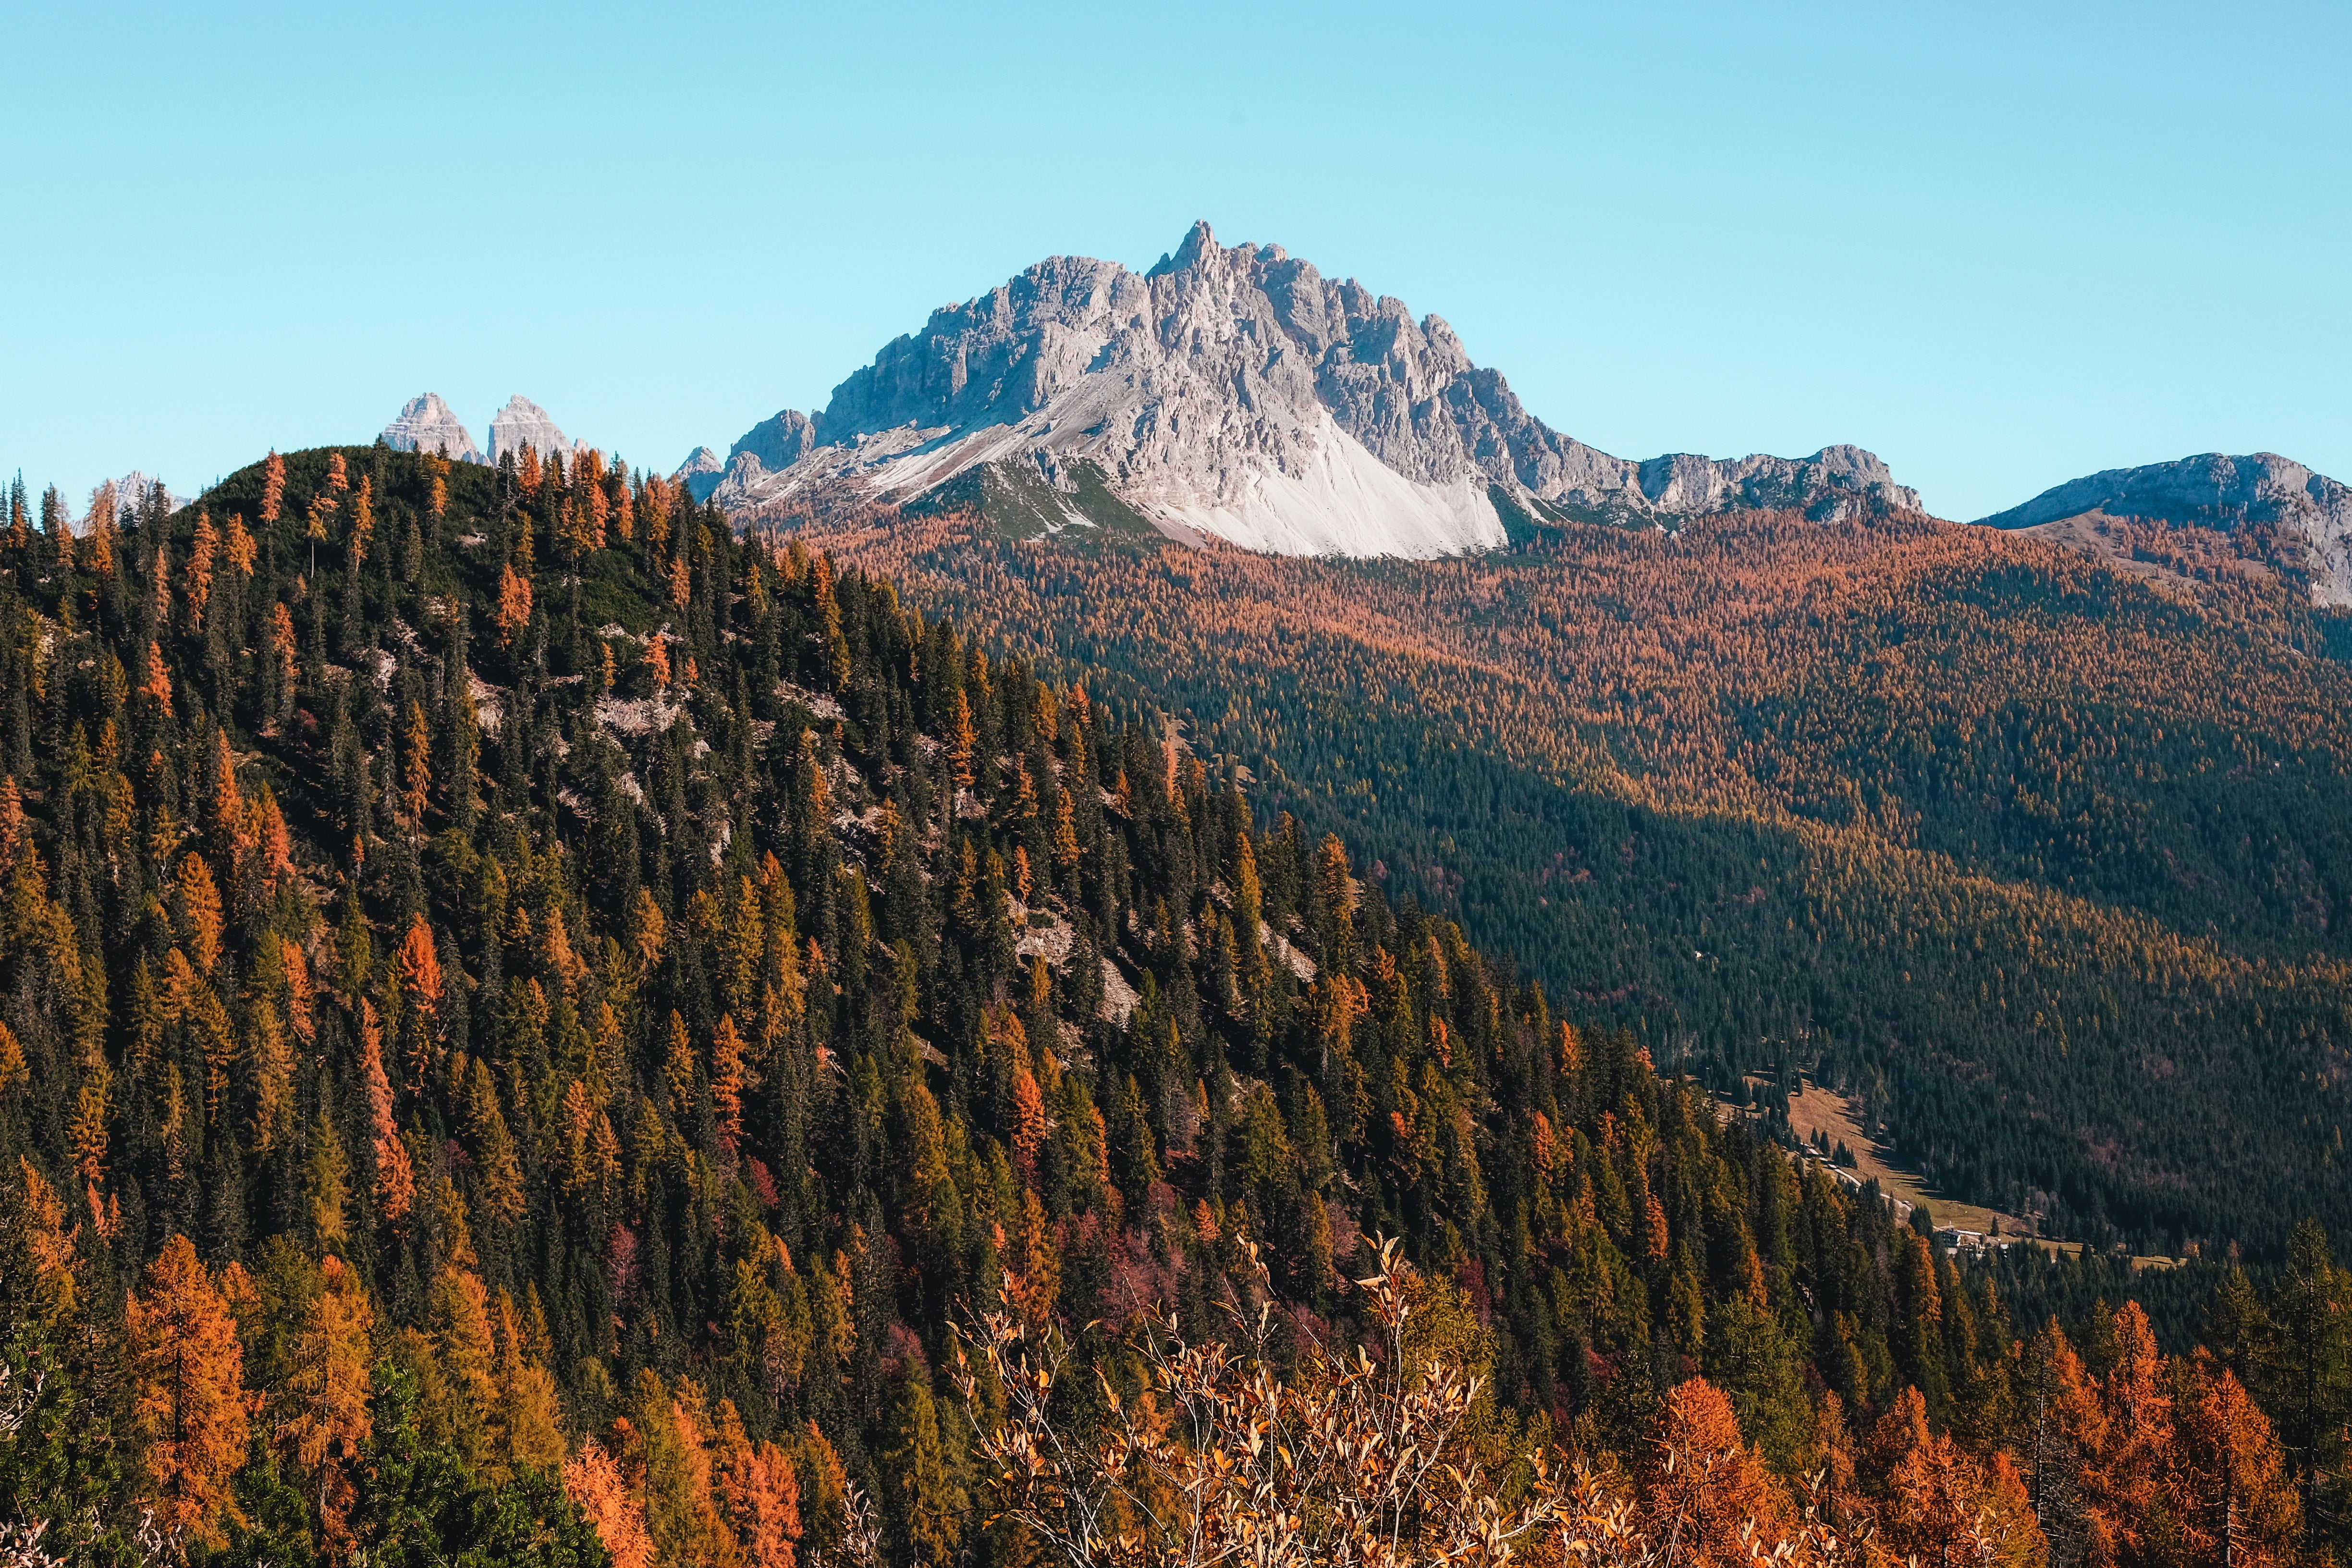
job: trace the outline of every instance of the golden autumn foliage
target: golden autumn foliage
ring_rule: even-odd
[[[600,1444],[592,1439],[563,1465],[562,1476],[565,1490],[590,1521],[613,1561],[614,1568],[652,1568],[654,1548],[646,1529],[642,1501],[632,1491],[616,1465]]]
[[[351,1547],[350,1521],[357,1499],[357,1467],[373,1427],[369,1406],[374,1312],[365,1287],[341,1259],[331,1255],[320,1262],[323,1288],[311,1301],[294,1355],[288,1388],[290,1408],[276,1435],[309,1483],[331,1550],[341,1555]]]
[[[68,1223],[65,1205],[37,1169],[19,1156],[18,1174],[23,1183],[29,1255],[37,1296],[46,1315],[57,1318],[72,1310],[76,1298],[74,1268],[75,1229]]]
[[[257,514],[263,523],[275,523],[281,514],[286,479],[285,461],[282,456],[272,449],[268,455],[264,466],[264,490]]]
[[[0,1023],[0,1097],[27,1081],[29,1073],[19,1041],[5,1023]]]
[[[530,623],[531,612],[531,590],[530,578],[516,572],[510,566],[502,568],[494,619],[502,645],[510,644],[514,637]]]
[[[1743,1438],[1727,1395],[1700,1378],[1676,1385],[1664,1400],[1643,1474],[1644,1527],[1653,1540],[1673,1541],[1696,1563],[1713,1565],[1746,1562],[1751,1537],[1769,1542],[1783,1538],[1793,1523],[1777,1482]]]
[[[394,959],[406,1004],[429,1017],[436,1014],[442,998],[443,976],[431,931],[421,915],[414,918]]]
[[[745,1086],[744,1044],[730,1016],[722,1015],[714,1030],[709,1073],[713,1110],[719,1123],[720,1137],[730,1149],[741,1140],[743,1097]]]
[[[232,513],[228,519],[226,546],[230,565],[240,578],[250,578],[254,574],[258,549],[245,525],[241,515]]]
[[[374,1186],[376,1211],[382,1223],[398,1228],[405,1224],[415,1204],[415,1185],[412,1163],[394,1116],[394,1093],[385,1071],[382,1052],[382,1034],[372,1001],[362,1001],[362,1047],[360,1075],[368,1103],[375,1176]]]
[[[193,626],[201,626],[211,593],[215,557],[219,546],[219,535],[213,524],[208,511],[200,509],[195,531],[190,549],[185,596],[190,622]],[[159,585],[163,577],[160,571],[157,575]]]
[[[224,921],[222,905],[216,883],[205,858],[194,853],[182,856],[176,880],[176,897],[184,947],[199,973],[209,974],[217,965]]]
[[[237,1517],[227,1489],[230,1476],[244,1460],[248,1425],[241,1378],[243,1351],[226,1305],[184,1236],[173,1236],[149,1267],[125,1307],[131,1367],[136,1381],[135,1418],[146,1444],[144,1464],[160,1525],[168,1538],[209,1546],[222,1542],[224,1523]]]
[[[137,688],[138,692],[153,703],[157,711],[167,718],[173,713],[173,690],[170,674],[164,663],[160,647],[151,641],[146,649],[142,677]]]
[[[83,543],[83,560],[90,571],[101,576],[112,574],[118,498],[113,481],[107,481],[93,489]]]
[[[1133,584],[1132,635],[1189,614],[1168,658],[1234,676],[1235,710],[1175,725],[1135,680],[1062,690],[796,541],[738,537],[667,480],[608,473],[595,455],[474,467],[359,448],[270,465],[289,517],[234,560],[257,479],[119,550],[120,584],[56,587],[0,639],[0,670],[26,676],[27,786],[0,771],[0,1079],[5,1291],[135,1476],[110,1507],[164,1501],[185,1543],[375,1563],[444,1528],[520,1531],[445,1556],[486,1565],[595,1534],[622,1568],[832,1568],[854,1561],[1023,1568],[1362,1568],[2041,1561],[2045,1512],[2074,1566],[2296,1561],[2303,1464],[2335,1465],[2334,1436],[2268,1422],[2288,1331],[2249,1308],[2222,1360],[2160,1355],[2147,1320],[2105,1313],[2090,1361],[2053,1352],[2049,1443],[2021,1470],[2034,1372],[1979,1268],[1777,1146],[1608,1023],[1570,1026],[1538,985],[1420,897],[1445,868],[1388,866],[1284,812],[1304,784],[1248,778],[1223,739],[1298,723],[1274,694],[1304,669],[1366,683],[1318,724],[1436,700],[1456,742],[1511,731],[1495,754],[1664,813],[1697,780],[1724,812],[1805,838],[1822,920],[1885,926],[1886,879],[2015,912],[2021,897],[1917,859],[1886,827],[1819,815],[1854,764],[1816,735],[1764,768],[1739,727],[1791,689],[1718,665],[1706,637],[1770,651],[1805,615],[1832,621],[1891,553],[1932,576],[1948,544],[1790,528],[1766,550],[1716,540],[1746,609],[1686,599],[1655,539],[1607,541],[1586,581],[1514,557],[1399,568],[1122,557],[1064,567],[1045,552],[972,545],[1007,617],[1061,611],[1055,573]],[[2221,952],[2050,889],[2015,929],[2132,964]],[[237,1349],[227,1374],[157,1394],[166,1342]],[[1615,637],[1569,677],[1525,681],[1506,652]],[[1872,671],[1940,714],[1934,673]],[[902,520],[898,536],[971,545],[950,520]],[[303,574],[304,509],[341,531]],[[520,584],[522,615],[483,637],[501,584]],[[151,1440],[209,1409],[210,1446]],[[1602,612],[1609,595],[1661,613],[1629,631]],[[174,713],[138,695],[152,648]],[[2320,1269],[2313,1321],[2346,1294]]]

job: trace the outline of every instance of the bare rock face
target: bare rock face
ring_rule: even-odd
[[[89,510],[71,531],[86,536],[96,525],[102,512],[110,528],[133,531],[151,519],[161,521],[190,503],[187,498],[172,493],[159,479],[135,468],[114,479],[101,484],[92,491]]]
[[[382,437],[394,450],[437,452],[454,460],[480,463],[488,460],[475,444],[469,433],[439,395],[428,392],[405,404],[399,416],[383,429]]]
[[[188,504],[188,499],[171,492],[162,480],[135,468],[113,481],[117,500],[118,521],[130,527],[150,518],[163,519]]]
[[[811,452],[816,444],[813,423],[807,416],[788,408],[757,426],[731,446],[729,455],[730,459],[747,452],[756,458],[765,470],[779,472],[792,466]]]
[[[710,447],[703,446],[696,448],[672,476],[674,482],[684,483],[697,502],[705,501],[717,488],[727,466]]]
[[[519,452],[527,446],[535,449],[542,458],[552,456],[573,457],[574,446],[541,406],[518,394],[490,420],[488,461],[495,463],[509,452]]]
[[[2013,530],[2060,523],[2092,514],[2139,523],[2208,529],[2234,535],[2263,530],[2278,565],[2307,580],[2314,604],[2333,607],[2352,606],[2352,489],[2278,454],[2260,453],[2243,456],[2200,455],[2161,464],[2104,471],[2056,486],[2022,505],[1981,520],[1982,525]]]
[[[1872,455],[1841,446],[1802,459],[1668,458],[1643,464],[1613,458],[1556,433],[1527,413],[1497,373],[1475,367],[1449,326],[1353,283],[1329,281],[1277,246],[1221,247],[1203,223],[1146,275],[1087,258],[1051,258],[976,300],[936,311],[922,331],[898,340],[841,385],[814,421],[786,410],[738,441],[715,495],[740,521],[775,514],[845,490],[904,503],[979,467],[1059,496],[1076,496],[1096,478],[1119,506],[1178,539],[1213,538],[1277,553],[1432,556],[1496,547],[1507,538],[1498,498],[1523,519],[1593,514],[1626,520],[1668,519],[1746,506],[1797,506],[1825,518],[1864,505],[1919,506]],[[1068,521],[1086,522],[1087,507],[1070,504]]]

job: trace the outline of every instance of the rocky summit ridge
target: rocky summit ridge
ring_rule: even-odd
[[[1514,526],[1574,518],[1661,521],[1748,507],[1794,507],[1822,520],[1875,506],[1918,510],[1920,500],[1868,451],[1837,445],[1803,458],[1615,458],[1556,432],[1524,408],[1499,373],[1475,365],[1449,325],[1267,245],[1221,247],[1202,222],[1146,274],[1086,257],[1052,257],[969,303],[943,308],[839,385],[822,413],[781,412],[736,441],[715,479],[709,448],[698,449],[683,477],[743,523],[858,499],[915,505],[971,484],[1018,490],[1042,529],[1099,525],[1117,512],[1183,540],[1218,539],[1253,550],[1290,554],[1432,557],[1501,546]]]
[[[426,392],[404,405],[399,416],[381,433],[386,443],[396,450],[436,452],[452,459],[480,463],[488,460],[457,416],[437,393]]]
[[[530,447],[543,457],[576,458],[589,449],[587,442],[570,439],[541,406],[517,394],[489,421],[488,450],[476,447],[467,428],[438,394],[427,392],[409,401],[381,434],[381,439],[396,450],[438,451],[453,459],[495,466],[504,455]]]
[[[528,446],[543,457],[572,454],[575,447],[540,405],[517,394],[489,422],[489,461],[495,463],[509,451],[519,452]]]
[[[2164,528],[2202,529],[2231,536],[2308,584],[2313,603],[2328,607],[2352,606],[2352,489],[2277,453],[2242,455],[2202,454],[2159,464],[2106,470],[2063,483],[2015,508],[1979,520],[1985,527],[2055,531],[2079,520],[2096,518]]]

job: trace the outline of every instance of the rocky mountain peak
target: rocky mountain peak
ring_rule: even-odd
[[[112,526],[121,528],[138,527],[148,515],[167,516],[189,503],[187,498],[173,494],[156,478],[136,468],[100,486],[92,493],[89,508],[74,531],[86,534],[91,530],[101,508],[109,509],[106,513]]]
[[[709,446],[700,446],[693,450],[672,476],[673,479],[685,485],[698,502],[706,500],[718,486],[726,469],[725,461]]]
[[[730,458],[747,452],[757,458],[765,469],[778,472],[804,458],[817,444],[814,423],[808,416],[786,408],[754,427],[734,444],[729,452]]]
[[[572,455],[574,446],[541,406],[518,394],[492,418],[489,427],[489,461],[494,463],[509,452],[519,452],[527,446],[535,449],[541,458]]]
[[[2053,487],[2023,504],[1979,521],[1986,527],[2046,530],[2073,542],[2084,535],[2063,525],[2092,517],[2167,528],[2196,528],[2240,537],[2247,547],[2275,558],[2272,563],[2307,581],[2315,604],[2352,607],[2352,489],[2277,453],[2246,455],[2202,454],[2158,464],[2106,470]],[[2258,530],[2265,535],[2261,541],[2247,537]]]
[[[1248,548],[1290,553],[1437,555],[1504,544],[1506,510],[1523,519],[1594,514],[1641,520],[1752,506],[1794,506],[1825,518],[1866,506],[1919,507],[1874,456],[1843,446],[1801,459],[1672,458],[1637,465],[1565,438],[1526,412],[1498,373],[1476,367],[1451,326],[1349,280],[1331,281],[1277,245],[1220,246],[1205,220],[1146,273],[1084,257],[1051,257],[966,304],[944,307],[843,383],[814,420],[785,411],[735,442],[717,499],[740,519],[782,511],[843,492],[909,502],[979,468],[1036,490],[1035,514],[1047,529],[1094,521],[1085,475],[1096,475],[1113,506],[1180,539],[1219,538]]]
[[[438,452],[452,459],[479,463],[487,460],[464,426],[438,393],[427,392],[404,405],[400,414],[382,431],[382,438],[395,450]]]
[[[1173,253],[1164,255],[1146,274],[1147,278],[1157,278],[1196,266],[1204,258],[1219,251],[1211,225],[1204,219],[1196,220]]]

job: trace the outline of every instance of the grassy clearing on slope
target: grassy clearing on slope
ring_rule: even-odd
[[[1855,1173],[1864,1180],[1876,1180],[1885,1194],[1906,1203],[1927,1207],[1935,1224],[2006,1237],[2033,1237],[2038,1231],[2037,1216],[2020,1216],[1981,1205],[1964,1203],[1937,1194],[1914,1173],[1895,1163],[1881,1147],[1863,1132],[1853,1100],[1821,1085],[1806,1082],[1801,1093],[1790,1098],[1789,1114],[1791,1126],[1807,1142],[1824,1135],[1832,1152],[1842,1142],[1853,1156]]]

